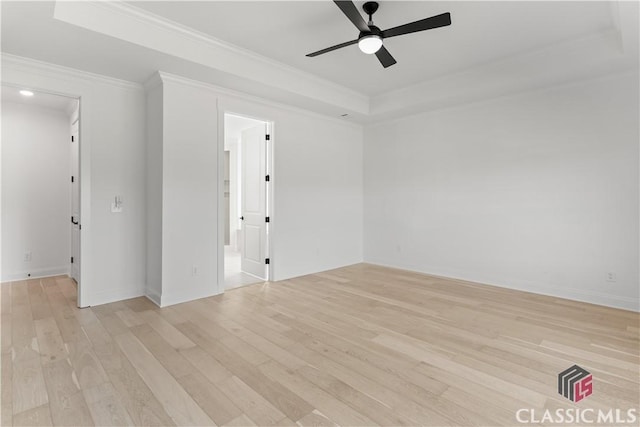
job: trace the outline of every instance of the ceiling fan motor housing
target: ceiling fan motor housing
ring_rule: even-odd
[[[372,1],[368,1],[370,2],[365,2],[363,5],[363,9],[365,12],[369,17],[369,21],[372,22],[372,15],[377,11],[379,6],[378,2]]]
[[[360,32],[358,37],[359,39],[366,36],[375,35],[381,37],[382,33],[382,32],[377,26],[371,25],[369,27],[370,30],[367,32]]]

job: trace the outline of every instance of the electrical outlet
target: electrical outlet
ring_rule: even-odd
[[[23,260],[25,262],[31,262],[32,260],[32,255],[31,251],[27,251],[24,253]]]
[[[606,275],[606,281],[609,282],[617,282],[617,276],[615,272],[607,272]]]

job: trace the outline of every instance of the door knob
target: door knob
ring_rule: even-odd
[[[241,215],[240,220],[244,220],[244,216],[242,216]]]

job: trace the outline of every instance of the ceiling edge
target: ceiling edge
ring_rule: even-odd
[[[60,21],[132,43],[215,69],[248,79],[270,87],[304,96],[344,110],[361,114],[369,114],[369,97],[353,90],[317,76],[222,41],[200,32],[119,1],[99,2],[78,2],[56,1],[54,18]]]
[[[144,90],[141,84],[85,71],[73,68],[63,66],[30,58],[20,56],[4,52],[0,52],[0,62],[2,67],[8,66],[21,67],[27,68],[31,71],[35,69],[41,72],[47,72],[58,73],[80,79],[118,87],[125,89],[137,91]]]

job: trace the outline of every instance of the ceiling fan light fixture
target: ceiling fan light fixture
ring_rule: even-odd
[[[373,54],[377,52],[381,48],[383,43],[381,37],[377,35],[372,34],[364,36],[358,40],[358,45],[361,51],[366,54]]]

